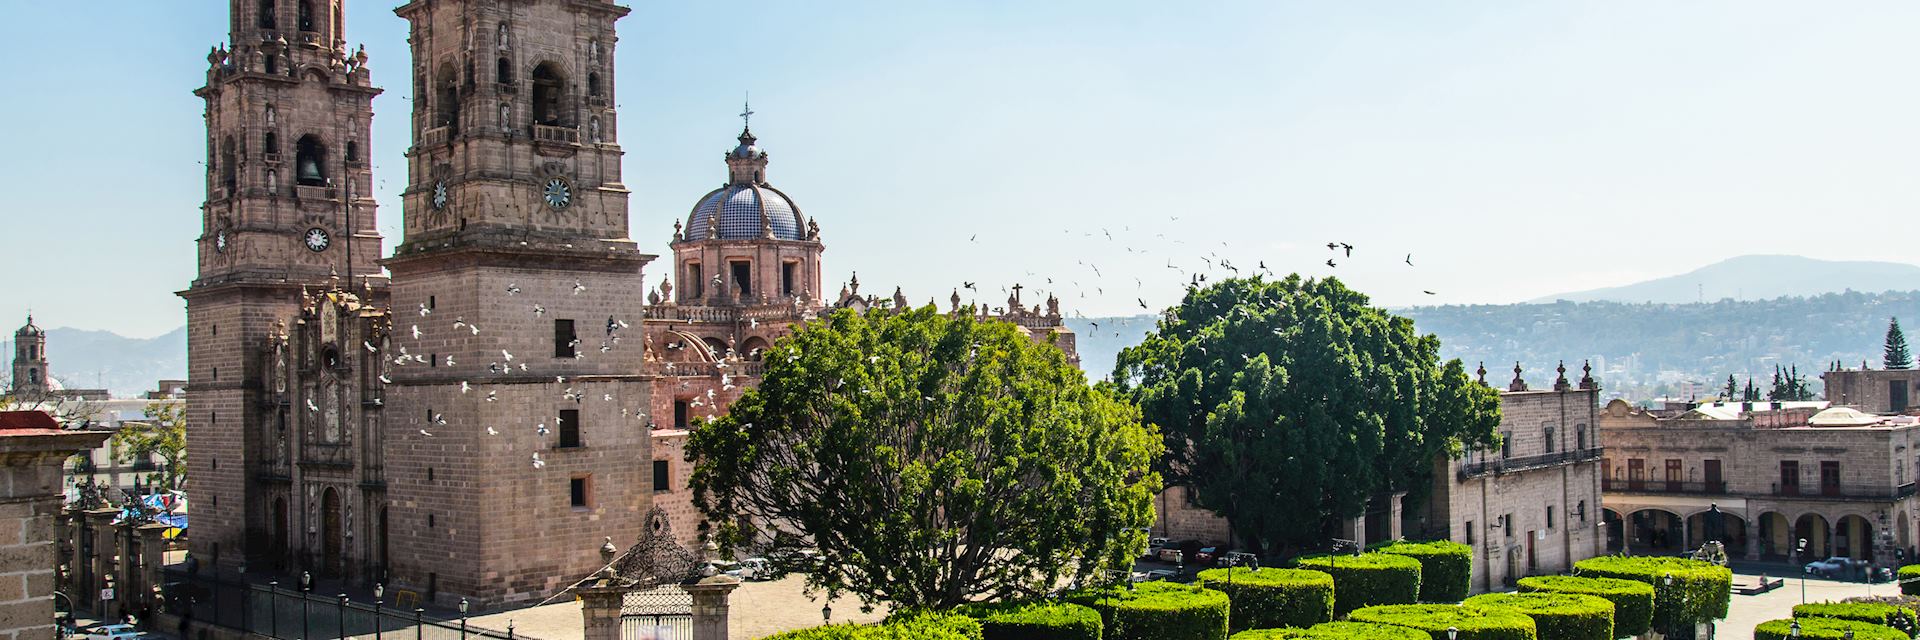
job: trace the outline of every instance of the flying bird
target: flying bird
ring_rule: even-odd
[[[572,293],[576,295],[586,290],[586,287],[577,279],[573,286]]]
[[[506,288],[507,293],[510,295],[517,295],[522,290],[514,283],[510,283]]]
[[[1406,255],[1405,262],[1409,266],[1414,266],[1411,260],[1411,255],[1410,253]]]
[[[533,307],[534,312],[538,318],[538,316],[543,316],[546,310],[543,305],[535,304]]]
[[[1331,268],[1332,267],[1338,267],[1334,260],[1330,259],[1326,261],[1326,265]]]
[[[1351,257],[1351,253],[1354,247],[1351,245],[1343,242],[1338,244],[1345,250],[1345,257]]]

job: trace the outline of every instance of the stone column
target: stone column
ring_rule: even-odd
[[[741,585],[739,579],[723,574],[719,574],[681,585],[693,598],[693,627],[692,640],[728,640],[729,610],[729,594]]]
[[[37,411],[18,412],[0,412],[0,488],[0,636],[16,640],[54,640],[54,574],[57,563],[54,537],[54,520],[60,512],[62,499],[62,462],[73,453],[97,447],[112,434],[104,432],[61,430],[49,414]]]
[[[584,640],[621,640],[621,612],[624,596],[633,589],[608,573],[603,572],[602,576],[576,587],[574,592],[581,598]]]
[[[1404,534],[1402,518],[1404,514],[1403,501],[1408,492],[1401,491],[1392,493],[1389,498],[1389,519],[1388,524],[1389,530],[1388,541],[1403,539]]]
[[[112,509],[96,509],[87,511],[85,515],[92,538],[91,545],[93,554],[89,568],[92,579],[91,590],[87,598],[94,603],[94,614],[105,620],[115,620],[114,602],[100,601],[101,591],[114,581],[114,559],[117,554],[115,534],[115,527],[110,523],[119,511]],[[117,591],[119,585],[113,584]]]

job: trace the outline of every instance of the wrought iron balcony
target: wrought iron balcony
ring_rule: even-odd
[[[1593,448],[1569,450],[1529,456],[1490,459],[1477,462],[1461,462],[1457,476],[1462,479],[1490,474],[1496,475],[1546,467],[1599,460],[1602,456],[1604,448]]]
[[[1701,482],[1679,482],[1620,479],[1602,479],[1602,491],[1612,492],[1635,493],[1685,494],[1698,495],[1725,495],[1728,487],[1724,481]]]

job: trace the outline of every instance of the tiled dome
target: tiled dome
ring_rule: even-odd
[[[801,240],[803,226],[797,208],[786,195],[768,186],[748,184],[730,184],[703,197],[693,209],[687,225],[686,238],[693,240],[707,239],[710,233],[709,225],[718,224],[719,239],[753,239],[763,237],[763,213],[775,239]]]
[[[757,139],[748,131],[742,131],[737,146],[726,154],[729,176],[728,184],[702,197],[690,213],[685,230],[685,239],[692,241],[709,239],[712,228],[717,228],[719,240],[757,239],[766,237],[769,229],[774,240],[804,240],[805,223],[798,206],[787,196],[767,183],[765,177],[768,154],[756,145]]]

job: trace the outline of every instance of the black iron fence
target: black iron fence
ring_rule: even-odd
[[[665,586],[653,589],[628,593],[623,596],[621,614],[621,640],[692,640],[692,599],[690,594],[677,586]]]
[[[374,602],[356,601],[344,595],[331,595],[286,588],[268,584],[254,584],[170,570],[165,571],[164,591],[169,611],[189,619],[188,624],[211,624],[282,640],[313,640],[333,638],[371,638],[379,640],[538,640],[517,634],[510,626],[505,632],[474,626],[464,619],[440,619],[420,609],[399,609]]]

